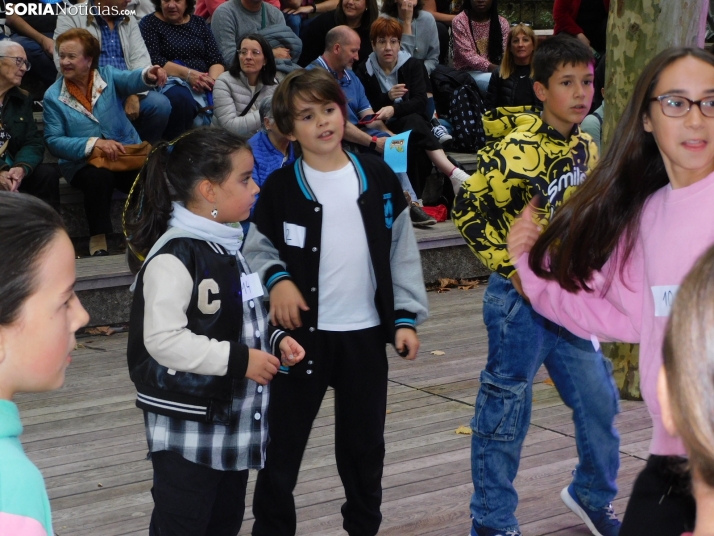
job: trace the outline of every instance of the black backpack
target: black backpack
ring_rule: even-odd
[[[437,113],[442,117],[448,119],[453,128],[451,147],[451,151],[474,153],[485,146],[486,140],[482,120],[485,109],[478,87],[473,79],[468,73],[456,70],[446,66],[438,65],[432,74],[432,85]]]

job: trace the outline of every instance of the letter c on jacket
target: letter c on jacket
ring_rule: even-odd
[[[215,280],[211,279],[203,279],[198,287],[198,307],[201,312],[205,314],[215,314],[220,308],[221,300],[216,300],[210,301],[210,294],[218,294],[220,289]]]

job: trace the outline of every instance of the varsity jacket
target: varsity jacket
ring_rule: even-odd
[[[304,347],[306,354],[302,362],[280,372],[309,377],[320,365],[320,356],[316,343],[318,318],[320,254],[322,222],[322,205],[316,198],[302,172],[302,157],[294,165],[276,170],[264,184],[254,214],[254,221],[260,233],[248,237],[242,251],[250,266],[260,274],[268,291],[283,279],[291,279],[301,292],[310,309],[301,313],[302,326],[290,333]],[[414,329],[428,316],[428,304],[421,268],[421,262],[405,198],[396,176],[380,157],[369,155],[355,155],[347,153],[356,169],[359,180],[360,194],[357,202],[364,222],[376,284],[375,304],[380,318],[385,343],[394,343],[396,329],[405,327]],[[279,252],[279,260],[270,251]]]
[[[183,235],[169,240],[146,260],[136,279],[131,315],[127,353],[130,376],[137,389],[137,408],[159,414],[188,420],[227,425],[234,394],[245,377],[248,364],[249,347],[240,342],[243,325],[243,310],[240,262],[220,245],[189,237],[180,230]],[[144,279],[147,267],[154,262],[172,263],[176,277],[176,294],[185,296],[191,293],[185,311],[176,311],[177,318],[152,318],[145,308]],[[285,334],[277,330],[267,334],[274,354]],[[169,334],[160,326],[169,324]],[[188,272],[189,280],[181,266]]]
[[[561,206],[584,180],[599,158],[597,148],[590,135],[582,133],[576,124],[567,140],[556,130],[542,121],[537,113],[523,113],[526,107],[496,108],[484,115],[484,127],[489,144],[480,151],[477,171],[462,186],[456,197],[452,213],[455,224],[476,256],[490,269],[510,278],[515,269],[507,251],[506,239],[512,223],[533,197],[540,196],[538,202],[540,224],[545,227],[557,208]]]

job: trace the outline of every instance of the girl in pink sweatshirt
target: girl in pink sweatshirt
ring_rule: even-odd
[[[681,441],[670,436],[664,428],[656,392],[657,374],[662,362],[662,342],[670,308],[681,281],[697,259],[714,241],[714,56],[695,48],[673,48],[660,53],[643,71],[616,130],[607,154],[584,184],[560,210],[542,235],[531,217],[534,207],[527,208],[521,221],[512,227],[509,243],[510,256],[516,260],[524,291],[536,311],[579,336],[605,341],[640,342],[641,390],[653,420],[653,434],[647,466],[636,480],[619,536],[649,534],[678,536],[693,527],[694,504],[682,462],[685,451]]]

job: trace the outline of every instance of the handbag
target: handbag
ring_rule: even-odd
[[[113,161],[109,160],[105,153],[95,146],[86,162],[94,167],[107,169],[116,172],[138,170],[142,168],[152,148],[149,142],[145,141],[139,144],[134,144],[124,145],[125,154],[119,153],[117,159]]]

